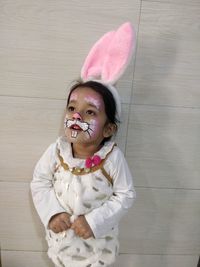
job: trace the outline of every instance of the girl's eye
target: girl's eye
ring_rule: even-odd
[[[72,106],[68,106],[67,109],[69,112],[72,112],[76,109]]]
[[[88,115],[95,116],[97,114],[92,110],[87,110],[86,112]]]

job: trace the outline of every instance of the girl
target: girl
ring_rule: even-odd
[[[114,262],[119,248],[117,236],[118,232],[118,223],[121,218],[131,206],[135,197],[135,192],[133,188],[131,175],[124,157],[121,151],[110,139],[117,129],[117,124],[120,114],[120,101],[116,90],[111,84],[104,80],[88,79],[87,73],[91,67],[87,58],[82,71],[82,82],[77,82],[71,89],[67,101],[65,124],[65,136],[58,138],[56,142],[49,147],[36,165],[31,186],[33,201],[46,230],[46,238],[49,246],[48,255],[57,267],[90,267],[109,266]],[[124,29],[130,28],[130,24],[125,24]]]

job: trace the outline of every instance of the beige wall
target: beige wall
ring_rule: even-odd
[[[200,149],[199,145],[200,127],[200,71],[200,35],[199,31],[200,15],[200,0],[143,0],[110,0],[92,1],[42,0],[38,1],[28,0],[0,0],[0,111],[1,129],[0,133],[1,171],[1,198],[1,259],[3,267],[43,267],[52,266],[45,253],[46,247],[43,228],[34,209],[30,196],[29,185],[35,163],[46,148],[62,131],[62,118],[65,105],[66,91],[71,81],[78,76],[83,61],[90,47],[102,34],[128,20],[134,24],[137,32],[137,51],[132,63],[118,85],[123,101],[123,122],[117,139],[126,156],[132,171],[137,192],[137,201],[127,216],[122,220],[120,229],[121,253],[115,267],[196,267],[200,250]]]

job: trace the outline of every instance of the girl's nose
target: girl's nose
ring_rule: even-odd
[[[73,114],[73,119],[80,120],[81,122],[82,118],[81,115],[79,115],[81,114],[77,112]]]

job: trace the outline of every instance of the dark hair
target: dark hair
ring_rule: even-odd
[[[86,81],[88,82],[77,81],[71,88],[69,93],[67,101],[67,105],[68,105],[70,98],[71,95],[74,90],[78,88],[84,87],[88,87],[90,88],[99,94],[102,98],[104,102],[105,108],[105,112],[108,119],[108,122],[115,124],[117,128],[117,123],[119,123],[119,121],[116,116],[117,111],[116,107],[116,103],[114,98],[112,94],[108,88],[104,85],[98,82],[94,81]],[[111,137],[110,137],[103,139],[103,142],[107,141],[111,139]]]

